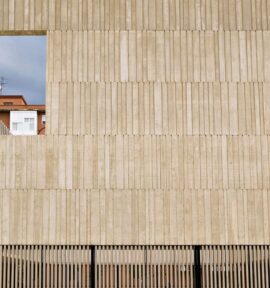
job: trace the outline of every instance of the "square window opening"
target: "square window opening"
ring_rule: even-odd
[[[33,34],[24,36],[15,34],[7,35],[0,35],[0,121],[0,135],[41,135],[45,134],[46,128],[46,108],[45,104],[46,78],[46,56],[47,38],[44,32],[38,34],[33,31]]]

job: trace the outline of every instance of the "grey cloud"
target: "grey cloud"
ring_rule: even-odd
[[[4,94],[20,94],[24,95],[29,104],[40,104],[45,102],[45,96],[46,54],[46,37],[42,36],[0,36],[0,76],[3,76],[8,79],[8,84],[4,88]]]

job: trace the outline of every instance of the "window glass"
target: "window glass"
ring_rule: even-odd
[[[24,118],[25,126],[24,126],[26,130],[30,130],[33,131],[34,129],[34,118]]]
[[[29,123],[30,130],[32,130],[33,132],[34,128],[34,118],[30,118],[30,125]]]
[[[19,122],[13,122],[12,125],[12,130],[15,131],[21,131],[23,126],[23,123]]]

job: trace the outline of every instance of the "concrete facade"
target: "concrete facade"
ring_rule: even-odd
[[[79,0],[0,0],[0,34],[48,34],[47,60],[47,125],[45,137],[22,137],[0,136],[0,244],[226,244],[270,244],[270,238],[270,96],[270,31],[270,4],[268,0],[215,1],[143,0]]]

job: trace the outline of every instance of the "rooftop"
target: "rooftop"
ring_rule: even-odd
[[[22,95],[0,95],[0,111],[6,111],[21,110],[30,111],[28,110],[39,111],[45,111],[46,109],[45,105],[39,104],[41,105],[28,105],[28,104]]]

